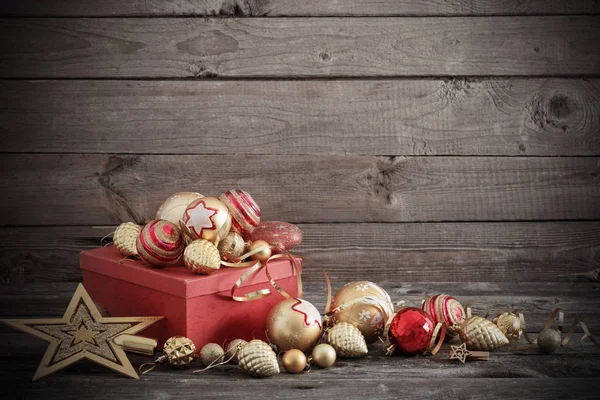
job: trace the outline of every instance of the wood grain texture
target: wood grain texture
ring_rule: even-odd
[[[164,1],[154,0],[105,0],[100,2],[89,0],[63,0],[59,2],[50,2],[43,0],[23,0],[3,3],[0,7],[0,15],[35,16],[173,16],[211,15],[230,16],[388,16],[400,15],[411,16],[436,15],[489,15],[596,14],[600,13],[600,4],[593,0],[566,1],[562,0],[432,0],[344,0],[340,1],[320,0],[171,0]]]
[[[372,222],[596,219],[600,218],[600,158],[488,157],[373,157],[351,156],[271,156],[238,155],[227,158],[220,156],[21,154],[5,154],[0,161],[0,179],[3,196],[0,206],[0,225],[108,225],[128,221],[144,222],[153,219],[160,204],[173,193],[190,189],[213,197],[235,187],[248,189],[261,207],[263,220],[287,220],[291,222]]]
[[[402,282],[425,281],[432,277],[457,282],[488,281],[502,282],[531,281],[570,281],[597,280],[600,269],[600,222],[544,222],[540,223],[452,223],[398,224],[300,224],[304,237],[302,245],[295,249],[294,253],[309,260],[304,267],[304,281],[320,283],[323,279],[320,268],[325,268],[334,283],[345,282],[367,277],[378,282]],[[78,252],[99,247],[104,236],[114,231],[112,226],[0,228],[0,282],[11,285],[34,282],[81,281]]]
[[[477,75],[592,75],[600,71],[600,17],[588,16],[566,17],[546,17],[379,18],[375,24],[372,18],[267,18],[245,19],[166,18],[100,19],[5,19],[1,21],[6,40],[0,41],[0,77],[12,78],[163,77],[366,77]]]
[[[342,154],[407,155],[600,155],[600,79],[500,79],[300,81],[25,81],[0,81],[0,130],[3,152],[147,153],[182,154]]]

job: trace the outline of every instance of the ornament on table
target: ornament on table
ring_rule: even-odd
[[[435,323],[441,322],[446,324],[448,336],[453,336],[457,335],[461,325],[466,317],[466,312],[462,305],[454,298],[445,294],[441,294],[430,297],[428,296],[424,298],[421,306],[422,310],[428,313],[432,318]]]
[[[358,281],[349,283],[341,288],[334,296],[329,308],[331,316],[330,323],[335,324],[341,322],[347,322],[357,327],[363,335],[367,343],[371,343],[377,340],[377,337],[382,336],[386,323],[393,316],[394,306],[388,293],[383,289],[374,283],[367,281]]]
[[[178,225],[183,218],[186,210],[190,203],[205,196],[195,192],[179,192],[170,196],[160,206],[156,214],[156,219],[163,219]]]
[[[554,352],[561,346],[562,342],[561,334],[558,330],[550,328],[546,328],[538,335],[537,340],[537,344],[540,351],[545,354],[549,354]]]
[[[285,370],[289,373],[295,374],[301,372],[305,370],[307,366],[307,359],[305,355],[301,350],[295,349],[290,349],[283,354],[282,360],[282,364]]]
[[[244,240],[241,235],[235,232],[229,232],[219,243],[217,247],[220,255],[221,259],[228,262],[236,262],[240,261],[240,256],[244,255],[245,248],[245,244]]]
[[[32,380],[36,380],[62,369],[84,358],[138,380],[138,375],[128,359],[123,348],[116,343],[121,335],[128,335],[128,343],[135,344],[134,335],[164,317],[102,317],[83,285],[79,284],[62,318],[10,319],[1,321],[17,329],[49,342],[48,347]],[[152,339],[147,339],[143,342],[151,341],[156,347],[156,341]]]
[[[192,271],[199,274],[210,274],[216,271],[220,268],[221,262],[218,249],[213,243],[203,239],[198,239],[193,241],[188,245],[186,247],[183,254],[183,260],[185,265]]]
[[[450,359],[456,359],[464,364],[468,360],[476,360],[485,361],[489,360],[489,352],[485,351],[469,351],[466,346],[466,343],[462,343],[461,345],[451,345]]]
[[[186,236],[189,240],[204,239],[216,244],[229,233],[231,226],[231,217],[228,208],[219,199],[212,197],[205,197],[196,200],[189,204],[184,214],[182,221],[180,221],[181,228]]]
[[[203,346],[198,357],[204,365],[206,367],[219,363],[223,362],[225,353],[223,349],[219,344],[215,343],[209,343]]]
[[[299,245],[302,240],[302,231],[295,225],[287,222],[277,221],[263,221],[247,237],[250,241],[263,240],[275,246],[289,251]]]
[[[233,230],[245,236],[253,232],[253,230],[260,224],[260,208],[248,192],[238,189],[230,190],[220,195],[219,200],[226,205],[231,214],[232,226]]]
[[[130,256],[137,256],[138,252],[136,247],[136,243],[142,229],[141,226],[131,222],[126,222],[119,225],[116,229],[113,236],[113,244],[121,254],[127,257]]]
[[[511,312],[505,312],[498,315],[493,319],[493,322],[507,338],[511,344],[517,342],[520,337],[521,337],[522,331],[521,321],[517,315]]]
[[[252,376],[259,377],[269,377],[279,374],[279,366],[277,356],[269,344],[259,340],[252,340],[241,349],[238,354],[239,360],[239,365],[241,369]]]
[[[320,313],[312,304],[305,300],[301,299],[290,298],[282,301],[275,305],[270,311],[267,317],[266,332],[269,341],[277,347],[278,351],[286,351],[292,349],[297,349],[303,352],[309,352],[315,346],[322,336],[322,322]]]
[[[240,351],[248,342],[242,339],[235,339],[229,343],[225,352],[225,356],[227,359],[231,359],[231,360],[234,364],[238,364],[239,362],[239,353]]]
[[[337,355],[336,350],[330,344],[322,343],[316,346],[313,350],[311,356],[310,361],[314,362],[317,366],[324,369],[331,367],[335,363]]]
[[[142,374],[146,374],[152,370],[158,365],[166,365],[173,368],[183,368],[189,365],[194,360],[196,349],[194,343],[189,338],[181,336],[173,336],[166,340],[163,347],[163,354],[152,363],[144,363],[139,368]],[[152,366],[148,369],[142,371],[143,367],[148,366]]]
[[[359,329],[353,325],[345,322],[340,322],[329,329],[328,336],[328,343],[333,347],[335,351],[340,357],[351,358],[359,357],[368,353],[367,343]]]
[[[463,323],[459,332],[460,338],[462,342],[466,343],[467,350],[492,350],[503,347],[509,344],[509,341],[497,326],[492,322],[480,316],[472,316],[463,322]]]
[[[172,265],[177,263],[180,259],[185,247],[182,239],[181,232],[177,226],[169,221],[161,220],[154,220],[145,225],[140,232],[136,244],[138,255],[141,259],[156,267],[163,267]]]
[[[413,307],[404,307],[399,310],[390,322],[388,333],[388,338],[392,346],[388,347],[388,354],[392,354],[394,350],[406,355],[414,355],[423,353],[432,347],[439,333],[441,339],[436,349],[432,351],[432,355],[436,353],[445,335],[445,325],[441,323],[435,323],[429,314],[419,308]]]

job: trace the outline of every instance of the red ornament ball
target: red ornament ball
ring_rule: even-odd
[[[266,221],[260,223],[248,237],[248,239],[252,241],[263,240],[272,245],[280,247],[286,250],[290,250],[300,244],[302,240],[302,231],[295,225],[287,222],[277,221]]]
[[[436,325],[430,316],[419,308],[413,307],[405,307],[398,311],[391,323],[389,329],[389,339],[398,352],[409,355],[423,353],[429,348]]]
[[[260,208],[248,192],[238,189],[230,190],[220,195],[219,200],[227,206],[232,218],[232,226],[235,231],[244,235],[251,233],[260,223]]]
[[[150,264],[157,267],[163,267],[175,264],[179,261],[185,247],[182,238],[181,232],[175,224],[165,220],[153,220],[143,227],[137,240],[136,245],[139,257]]]
[[[445,323],[447,327],[447,332],[449,336],[455,336],[460,329],[462,323],[465,321],[466,313],[462,305],[454,298],[445,294],[441,294],[430,297],[426,297],[423,302],[421,308],[430,315],[435,323],[440,322]]]

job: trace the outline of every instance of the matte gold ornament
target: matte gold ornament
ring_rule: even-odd
[[[377,337],[382,336],[387,320],[393,316],[394,306],[388,293],[383,289],[374,283],[366,281],[359,281],[349,283],[340,289],[335,295],[331,303],[330,308],[332,310],[331,323],[345,322],[349,323],[357,327],[363,335],[366,342],[371,343],[377,340]]]
[[[552,353],[558,349],[561,345],[561,341],[562,341],[560,332],[554,329],[550,328],[546,328],[538,335],[537,339],[537,343],[539,348],[542,353],[547,354]]]
[[[186,210],[190,203],[205,196],[195,192],[179,192],[172,195],[164,201],[158,210],[155,219],[160,219],[167,220],[178,225],[183,218]]]
[[[192,271],[199,274],[211,274],[219,269],[221,261],[218,249],[213,243],[203,239],[193,240],[189,245],[186,246],[183,255],[183,260],[185,265]]]
[[[121,224],[117,227],[113,236],[113,243],[117,249],[122,255],[126,256],[137,256],[138,252],[137,253],[136,243],[137,239],[140,234],[142,227],[134,223],[130,222],[126,222]]]
[[[459,332],[460,338],[466,345],[467,349],[472,350],[493,350],[508,345],[509,341],[495,324],[484,318],[477,316],[472,316],[463,323]]]
[[[294,374],[302,372],[307,366],[307,359],[304,353],[297,349],[292,349],[285,352],[282,358],[282,363],[284,368],[288,373],[292,373]]]
[[[335,349],[330,345],[325,343],[321,343],[314,348],[311,356],[312,360],[318,367],[323,368],[329,368],[335,363],[337,355]]]
[[[229,343],[226,350],[225,355],[226,358],[229,359],[231,358],[231,362],[235,364],[239,364],[239,353],[240,351],[248,342],[242,339],[235,339]]]
[[[267,317],[266,332],[270,342],[277,346],[278,351],[286,351],[292,349],[298,349],[303,352],[309,352],[315,346],[322,336],[322,322],[320,313],[312,304],[305,300],[292,298],[284,300],[274,306],[270,311]]]
[[[224,350],[219,344],[215,343],[209,343],[202,347],[199,356],[199,358],[206,368],[207,366],[212,365],[217,363],[221,363],[224,359]]]
[[[367,344],[360,330],[355,326],[345,322],[340,322],[332,327],[329,331],[328,336],[328,342],[335,350],[340,357],[351,358],[359,357],[368,353]]]
[[[268,377],[280,374],[277,356],[271,347],[265,342],[258,340],[252,340],[239,351],[239,365],[244,372],[256,377]]]
[[[254,260],[264,262],[271,257],[272,253],[269,243],[263,240],[257,240],[250,245],[250,251],[254,251],[259,249],[263,249],[250,257]]]
[[[116,344],[116,339],[123,335],[133,335],[164,317],[102,317],[82,284],[79,284],[62,318],[26,319],[13,319],[1,321],[17,329],[47,341],[49,345],[32,380],[36,380],[62,369],[84,358],[133,378],[139,378],[121,346]]]
[[[235,262],[239,261],[239,257],[244,253],[245,248],[245,244],[244,240],[240,234],[233,232],[229,232],[225,238],[219,242],[217,247],[222,260],[230,262]]]
[[[501,314],[500,314],[493,319],[493,323],[497,325],[500,330],[507,338],[511,344],[516,342],[520,337],[522,333],[522,327],[521,322],[518,316],[511,312],[506,312]]]
[[[182,230],[189,240],[204,239],[216,244],[221,240],[229,233],[231,226],[231,217],[227,206],[216,198],[212,197],[205,197],[194,201],[188,206],[180,223]]]
[[[178,368],[182,368],[190,364],[194,360],[196,349],[194,343],[188,338],[180,336],[175,336],[170,338],[165,342],[163,350],[163,355],[157,359],[157,363],[164,363],[170,366]]]

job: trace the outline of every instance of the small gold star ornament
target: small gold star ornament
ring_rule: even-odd
[[[79,284],[62,318],[24,319],[9,319],[1,321],[17,329],[49,342],[48,347],[32,380],[36,380],[62,369],[84,358],[133,378],[140,379],[119,343],[121,338],[136,338],[131,336],[164,317],[102,317],[96,306],[84,288],[82,284]]]
[[[452,345],[451,346],[451,350],[450,359],[457,359],[463,363],[463,365],[466,361],[467,356],[471,355],[471,353],[466,347],[466,343],[462,343],[460,346]]]

